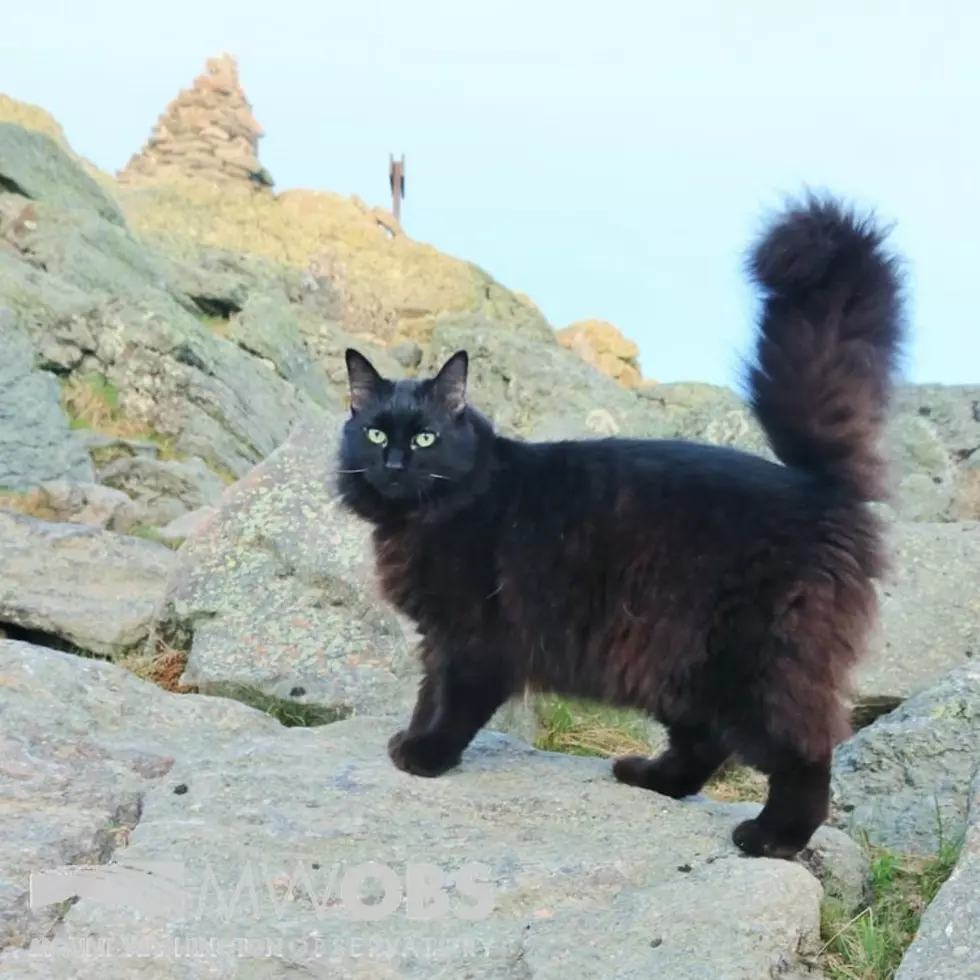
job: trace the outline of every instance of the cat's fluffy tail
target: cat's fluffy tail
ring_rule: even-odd
[[[801,203],[792,205],[772,223],[751,251],[748,265],[751,278],[761,288],[763,301],[754,362],[750,364],[747,379],[750,406],[767,435],[773,451],[784,464],[809,471],[860,501],[886,500],[886,468],[878,447],[905,331],[900,263],[882,247],[887,234],[869,217],[860,218],[836,201],[810,195]]]

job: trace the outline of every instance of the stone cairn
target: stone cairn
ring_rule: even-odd
[[[236,59],[228,54],[206,61],[206,72],[195,79],[191,88],[182,90],[163,112],[143,149],[133,156],[117,176],[122,183],[137,183],[172,178],[190,178],[222,184],[237,183],[263,189],[271,188],[274,181],[258,159],[258,141],[264,135],[240,84]]]

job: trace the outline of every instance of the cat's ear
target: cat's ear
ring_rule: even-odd
[[[384,380],[368,359],[353,348],[348,348],[345,352],[350,394],[350,412],[354,415],[379,395],[384,384]]]
[[[464,350],[459,350],[446,361],[432,381],[432,391],[453,417],[457,416],[464,411],[468,369],[468,353]]]

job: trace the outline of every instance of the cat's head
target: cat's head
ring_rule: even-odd
[[[441,499],[464,485],[478,464],[482,434],[481,416],[466,404],[468,356],[462,349],[451,356],[434,376],[428,378],[391,380],[382,377],[368,359],[354,349],[346,350],[351,414],[344,426],[340,450],[341,485],[350,495],[366,484],[380,497],[393,505],[421,505]]]

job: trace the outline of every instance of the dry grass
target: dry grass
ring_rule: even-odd
[[[198,693],[198,689],[194,686],[180,684],[179,680],[186,666],[187,654],[158,641],[156,653],[150,654],[133,654],[118,661],[118,665],[128,670],[140,678],[151,682],[172,693]]]
[[[954,515],[957,520],[980,520],[980,467],[961,469],[957,476],[957,489],[954,502]]]
[[[56,520],[57,514],[47,505],[44,493],[39,489],[34,489],[27,491],[16,491],[8,490],[0,491],[0,510],[12,511],[23,515],[41,520],[50,521]]]
[[[146,426],[126,418],[120,410],[118,390],[101,375],[71,376],[63,385],[62,405],[71,419],[72,427],[90,429],[105,435],[120,438],[145,438],[147,434]]]
[[[731,803],[738,802],[754,802],[765,803],[768,785],[766,776],[751,768],[736,764],[729,764],[722,768],[704,788],[705,795],[721,802]]]
[[[846,916],[835,906],[826,902],[822,912],[823,968],[829,980],[892,980],[908,947],[915,938],[922,914],[953,870],[959,855],[960,843],[945,842],[936,856],[898,856],[884,849],[864,844],[871,859],[871,901],[856,915]]]
[[[180,458],[171,439],[157,434],[150,430],[145,423],[127,417],[120,407],[118,390],[100,373],[81,376],[72,376],[62,385],[62,404],[71,421],[72,429],[88,429],[112,438],[141,440],[154,443],[158,448],[158,457],[163,460]]]
[[[539,700],[540,731],[535,743],[538,748],[572,754],[607,758],[629,754],[649,755],[654,753],[646,720],[642,714],[558,697],[546,697]],[[705,795],[724,802],[754,801],[761,802],[765,800],[767,786],[765,777],[750,768],[737,765],[727,765],[704,788]]]
[[[645,720],[639,714],[556,697],[546,697],[539,700],[538,707],[540,726],[536,746],[541,749],[575,755],[607,757],[624,754],[649,754],[650,743]]]

